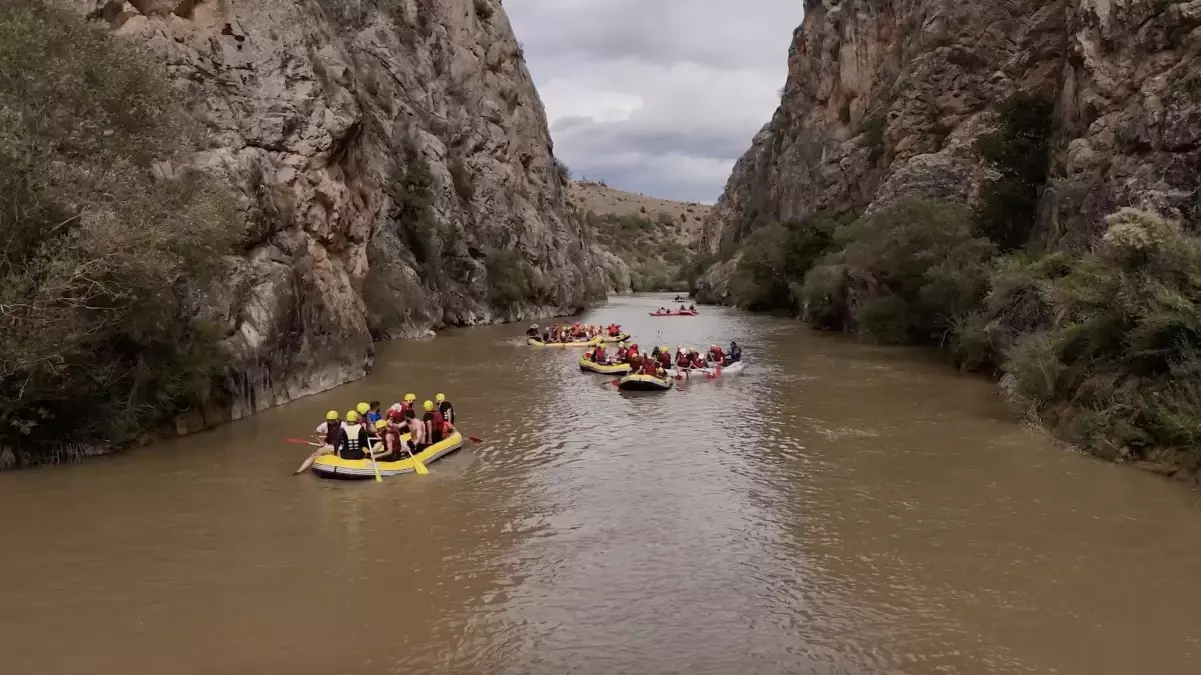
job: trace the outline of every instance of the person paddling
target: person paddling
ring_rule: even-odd
[[[331,410],[326,413],[325,420],[316,428],[314,438],[322,445],[303,461],[301,466],[295,471],[294,476],[302,473],[309,468],[318,457],[334,452],[337,443],[344,425],[340,421],[340,416],[336,410]]]
[[[398,461],[404,457],[400,451],[400,438],[395,427],[386,420],[380,419],[375,424],[376,431],[380,441],[371,452],[372,456],[379,462],[393,462]]]

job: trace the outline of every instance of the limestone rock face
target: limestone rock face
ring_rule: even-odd
[[[241,416],[363,376],[373,363],[373,340],[422,335],[435,328],[571,313],[604,296],[602,261],[594,259],[592,241],[566,202],[564,176],[554,158],[543,108],[500,0],[79,0],[80,7],[124,36],[142,41],[164,63],[173,82],[190,97],[205,136],[194,164],[227,181],[238,194],[245,225],[241,256],[232,261],[229,281],[198,302],[198,313],[221,324],[231,362],[226,405],[205,414],[205,425]],[[492,300],[491,254],[516,250],[533,300],[500,306]]]
[[[818,211],[868,213],[904,195],[974,201],[988,176],[975,149],[975,140],[995,127],[994,106],[1018,90],[1045,92],[1056,101],[1051,178],[1044,193],[1036,235],[1053,246],[1073,247],[1087,244],[1101,234],[1103,216],[1123,205],[1152,206],[1197,228],[1201,217],[1201,0],[1013,0],[1009,2],[948,2],[944,0],[807,0],[803,25],[795,32],[789,55],[789,73],[779,108],[734,168],[724,193],[704,224],[703,246],[711,252],[742,242],[756,227],[801,218]]]

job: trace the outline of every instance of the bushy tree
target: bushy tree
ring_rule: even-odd
[[[238,229],[223,191],[185,168],[192,127],[181,104],[151,60],[136,47],[87,24],[72,11],[42,0],[0,0],[0,443],[35,461],[63,440],[119,444],[156,425],[209,390],[221,364],[212,332],[192,320],[196,310],[189,298],[217,273]]]

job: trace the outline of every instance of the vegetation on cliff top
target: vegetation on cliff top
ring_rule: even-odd
[[[48,460],[79,452],[84,444],[120,445],[159,425],[210,390],[221,369],[214,331],[195,321],[197,292],[217,273],[239,230],[223,192],[171,161],[191,148],[189,119],[162,75],[138,48],[85,23],[74,13],[51,3],[0,0],[0,361],[0,465]]]
[[[848,331],[877,343],[930,344],[950,349],[961,368],[998,374],[1018,409],[1097,455],[1112,459],[1138,459],[1191,474],[1201,468],[1201,264],[1201,238],[1184,233],[1178,225],[1152,213],[1126,208],[1108,217],[1106,234],[1093,250],[1079,255],[1037,249],[1029,241],[1047,161],[1050,104],[1036,97],[1020,95],[998,107],[999,127],[978,145],[984,159],[996,172],[974,212],[957,203],[926,199],[902,200],[866,217],[837,219],[818,213],[803,221],[759,228],[745,243],[731,286],[733,302],[751,309],[792,311],[818,328]]]

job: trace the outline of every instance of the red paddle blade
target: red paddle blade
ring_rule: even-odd
[[[467,438],[471,441],[475,443],[480,443],[485,442],[481,438],[473,436],[467,436]]]
[[[314,441],[290,437],[282,439],[286,442],[297,444],[309,445]]]

